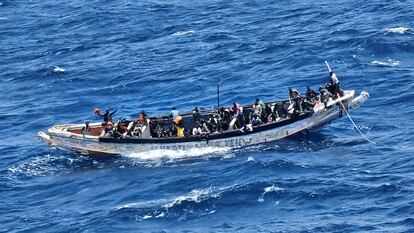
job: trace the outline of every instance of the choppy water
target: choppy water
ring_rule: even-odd
[[[414,98],[414,3],[410,1],[312,1],[308,0],[270,1],[120,1],[0,0],[0,219],[1,231],[27,232],[176,231],[248,232],[259,231],[302,232],[414,232],[413,128]],[[170,151],[128,155],[114,159],[97,159],[84,157],[49,148],[36,138],[36,133],[58,123],[72,123],[96,120],[91,113],[93,107],[119,108],[118,116],[134,116],[141,108],[153,114],[166,113],[173,105],[182,110],[189,110],[196,105],[207,107],[215,105],[215,83],[223,77],[222,102],[227,105],[235,101],[247,104],[259,96],[265,99],[285,98],[288,87],[296,87],[303,91],[306,85],[317,86],[326,81],[327,75],[323,60],[330,61],[345,88],[368,91],[372,98],[352,115],[362,131],[377,144],[373,146],[361,138],[346,118],[307,136],[240,150],[192,151],[188,153]]]

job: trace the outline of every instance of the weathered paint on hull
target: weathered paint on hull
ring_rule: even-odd
[[[298,133],[305,132],[322,127],[340,116],[340,111],[337,107],[316,113],[310,117],[292,124],[260,132],[248,134],[241,136],[229,138],[191,142],[160,144],[151,143],[149,144],[127,143],[102,142],[91,140],[86,138],[82,139],[55,136],[51,136],[51,139],[58,148],[75,151],[92,156],[108,156],[135,153],[154,150],[187,150],[195,148],[206,148],[210,147],[221,148],[237,148],[274,141],[291,136]]]

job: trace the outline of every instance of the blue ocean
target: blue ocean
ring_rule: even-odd
[[[414,2],[409,0],[372,0],[314,1],[308,0],[264,1],[117,0],[66,1],[0,0],[0,232],[414,232]],[[342,88],[369,92],[371,98],[358,109],[350,113],[356,124],[355,128],[346,116],[315,132],[271,143],[237,149],[196,149],[185,152],[168,150],[127,154],[113,158],[92,158],[52,148],[40,141],[36,135],[54,125],[99,120],[92,112],[94,107],[118,109],[115,118],[135,118],[141,109],[152,115],[165,115],[174,107],[181,111],[189,111],[198,106],[208,109],[217,105],[216,93],[217,83],[222,80],[220,99],[222,105],[228,107],[234,102],[243,104],[252,103],[258,97],[264,100],[287,99],[289,86],[303,93],[307,84],[316,89],[327,82],[328,74],[324,60],[329,62],[339,78]],[[357,132],[356,127],[374,143],[369,143]]]

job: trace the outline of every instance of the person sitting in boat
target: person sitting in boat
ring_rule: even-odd
[[[236,123],[238,126],[238,128],[241,128],[245,126],[245,122],[244,111],[243,107],[240,106],[240,113],[238,117],[238,119]]]
[[[253,131],[253,126],[251,120],[252,119],[248,116],[246,116],[244,117],[245,121],[244,119],[245,124],[243,128],[241,128],[241,131],[244,132],[249,132]]]
[[[327,104],[327,103],[331,95],[331,93],[326,90],[326,89],[321,86],[319,88],[320,96],[319,94],[319,99],[320,103],[324,103],[326,108]]]
[[[112,122],[105,122],[107,123],[102,123],[103,130],[100,136],[102,137],[104,136],[111,135],[113,130],[114,125],[113,124]]]
[[[305,87],[307,88],[306,95],[305,99],[302,100],[302,109],[306,111],[310,111],[312,110],[314,106],[317,102],[318,93],[313,90],[310,86]]]
[[[111,132],[111,136],[115,138],[120,138],[122,137],[124,132],[121,126],[121,122],[120,121],[116,121],[118,122],[115,122],[113,129]]]
[[[296,89],[288,88],[289,100],[290,105],[292,106],[294,105],[298,106],[302,105],[300,103],[302,98],[298,91]]]
[[[307,100],[311,102],[315,99],[317,98],[318,94],[317,92],[313,90],[310,86],[305,87],[307,88],[306,95],[306,100]]]
[[[178,115],[173,121],[174,126],[177,132],[177,137],[184,137],[184,132],[183,119],[182,117]]]
[[[223,106],[219,111],[220,116],[221,130],[224,131],[225,131],[229,129],[229,125],[231,121],[231,114],[228,108],[224,109]]]
[[[150,124],[153,125],[154,131],[154,136],[156,136],[160,138],[165,138],[172,137],[172,132],[170,128],[165,122],[165,120],[161,118],[154,122],[151,121]]]
[[[138,116],[138,118],[135,123],[135,127],[133,129],[131,133],[132,136],[140,137],[142,133],[142,129],[145,124],[146,126],[146,122],[145,117],[142,113]]]
[[[202,119],[201,119],[200,123],[201,121],[202,134],[207,134],[211,133],[212,129],[212,127],[210,123],[209,122]]]
[[[269,123],[271,122],[275,119],[273,115],[271,106],[270,104],[266,104],[263,112],[263,117],[265,121],[263,121]]]
[[[85,125],[86,126],[82,127],[81,132],[83,136],[88,135],[90,131],[90,128],[91,130],[88,120],[87,122],[86,120]]]
[[[197,135],[201,135],[202,133],[202,129],[201,120],[198,124],[197,122],[196,124],[192,131],[192,135],[197,136]]]
[[[272,113],[275,121],[279,121],[281,118],[279,114],[279,113],[281,110],[281,105],[277,103],[274,103],[272,107]]]
[[[288,90],[289,96],[289,101],[290,105],[288,109],[288,112],[293,115],[295,115],[301,112],[302,112],[302,98],[299,93],[296,89],[289,88]]]
[[[252,115],[251,122],[252,126],[257,126],[261,124],[262,122],[261,118],[259,117],[260,116]]]
[[[218,116],[215,114],[211,114],[207,122],[207,125],[211,126],[209,127],[211,132],[216,132],[220,130],[221,126],[220,122],[219,121]]]
[[[136,122],[135,121],[135,126],[132,131],[131,135],[143,138],[150,138],[151,136],[150,120],[148,119],[146,114],[144,110],[141,110],[141,112]],[[130,124],[128,127],[128,130],[130,130]]]
[[[94,111],[95,115],[102,117],[104,122],[107,122],[112,121],[112,115],[113,115],[118,111],[116,108],[116,110],[112,112],[111,113],[109,109],[106,109],[105,114],[101,115],[100,110],[99,108],[95,108]]]
[[[192,113],[193,117],[193,120],[195,125],[200,124],[201,116],[201,115],[199,107],[196,106],[193,111]]]
[[[116,128],[115,126],[116,131],[117,131],[123,135],[123,134],[128,132],[128,128],[129,120],[123,119],[122,119],[116,123]]]
[[[170,113],[170,117],[173,119],[174,119],[178,118],[176,117],[179,116],[179,111],[175,108],[177,107],[172,107],[172,109]]]

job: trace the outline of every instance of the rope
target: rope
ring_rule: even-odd
[[[359,128],[355,123],[346,109],[342,102],[343,101],[338,101],[341,105],[346,114],[351,122],[354,126],[364,139],[370,143],[375,145],[376,143],[372,141],[366,136],[363,134]],[[332,73],[332,70],[328,62],[326,60],[325,63],[330,73],[331,71]],[[338,97],[339,98],[340,98],[339,94]]]
[[[341,101],[338,102],[341,104],[341,105],[346,114],[351,122],[354,126],[364,139],[370,143],[375,145],[376,143],[372,141],[366,136],[363,134],[359,128],[355,123],[348,112],[345,107]]]

